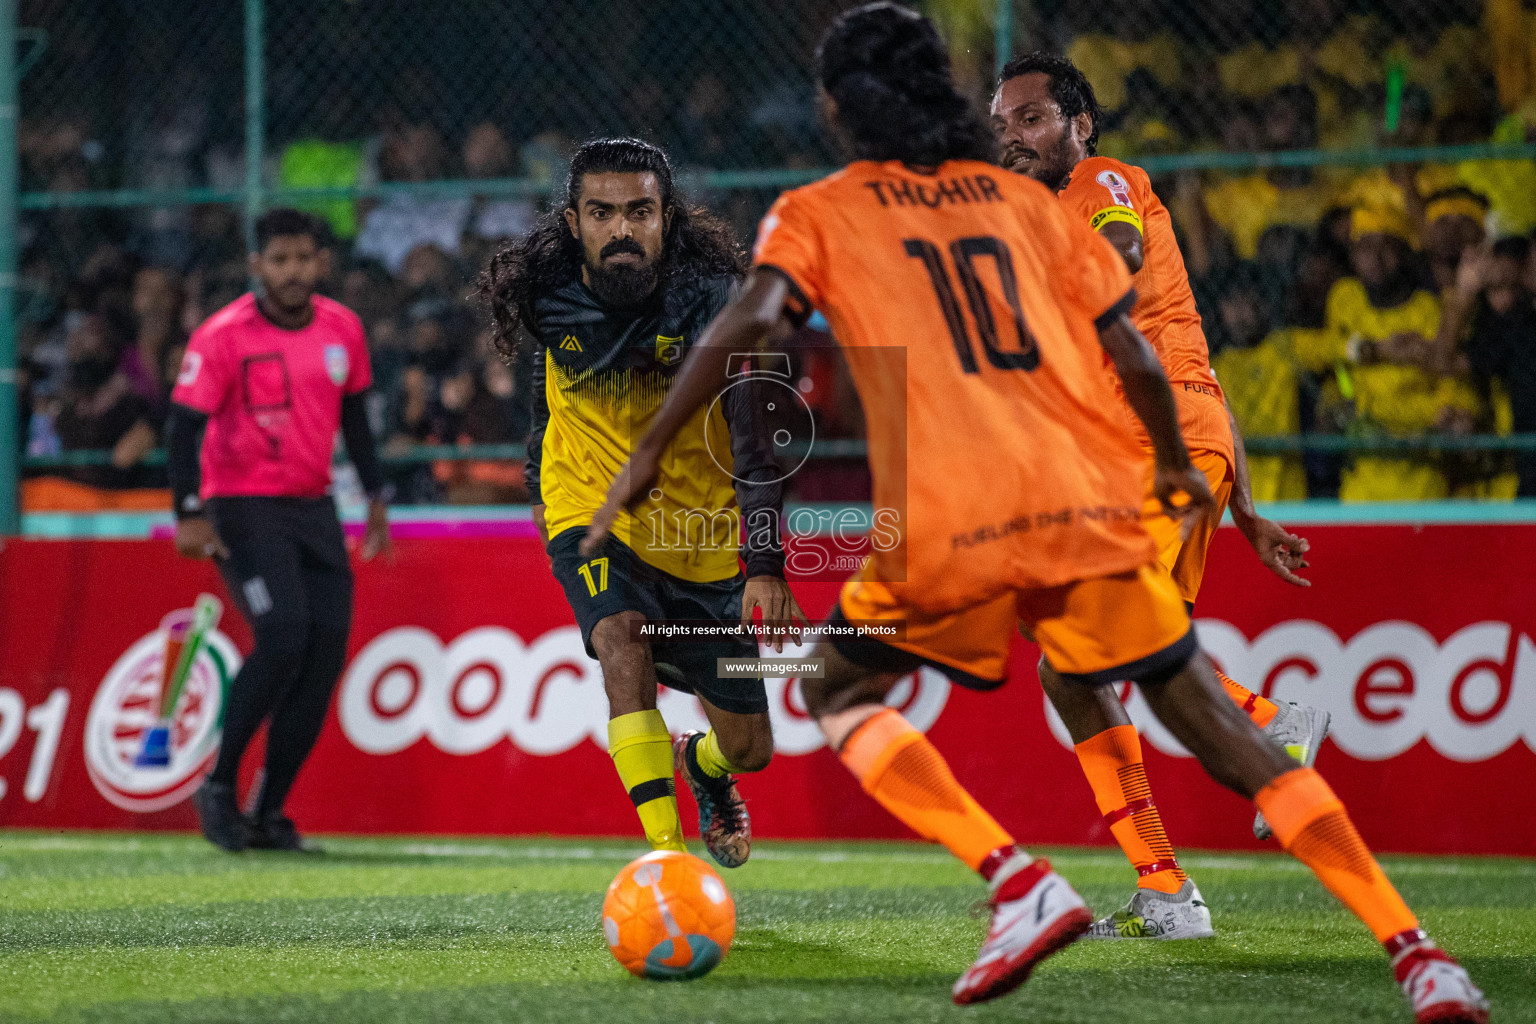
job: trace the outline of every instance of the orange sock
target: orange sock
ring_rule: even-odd
[[[1002,848],[1011,848],[1014,840],[958,783],[943,758],[924,736],[893,709],[884,709],[857,727],[844,742],[840,754],[841,760],[860,781],[863,789],[919,836],[940,842],[973,870],[981,870],[989,855]]]
[[[1107,729],[1074,747],[1107,825],[1139,876],[1138,886],[1166,893],[1177,892],[1188,877],[1178,864],[1151,796],[1144,769],[1140,742],[1134,725],[1123,725]]]
[[[1278,708],[1274,702],[1244,687],[1217,668],[1216,674],[1223,687],[1231,698],[1251,719],[1261,729],[1265,727],[1277,716]]]
[[[1254,803],[1269,822],[1283,848],[1309,867],[1329,890],[1369,927],[1380,942],[1389,943],[1407,933],[1418,934],[1418,923],[1356,831],[1341,802],[1318,773],[1307,767],[1281,774],[1255,796]]]

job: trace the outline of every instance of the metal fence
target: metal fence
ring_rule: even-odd
[[[251,216],[276,201],[303,205],[325,216],[351,258],[357,302],[367,305],[380,290],[410,291],[416,277],[450,274],[456,294],[497,237],[524,225],[559,181],[571,146],[598,133],[633,132],[668,146],[694,194],[729,214],[744,235],[780,188],[816,178],[836,159],[817,127],[811,69],[815,41],[847,0],[553,0],[221,0],[0,0],[0,533],[14,532],[17,465],[18,338],[25,367],[58,348],[60,324],[123,271],[114,254],[179,273],[190,319],[244,285],[240,259]],[[1233,277],[1258,280],[1270,327],[1319,317],[1321,297],[1303,295],[1310,255],[1347,244],[1348,224],[1329,212],[1463,187],[1480,196],[1496,234],[1528,234],[1536,220],[1536,16],[1512,0],[933,0],[924,5],[948,38],[960,80],[981,100],[1005,57],[1034,47],[1064,50],[1088,72],[1108,113],[1101,150],[1146,166],[1175,214],[1214,340],[1223,341],[1218,306]],[[449,258],[446,267],[408,265],[411,244],[427,238]]]

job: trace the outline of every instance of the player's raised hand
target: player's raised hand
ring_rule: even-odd
[[[1196,466],[1187,463],[1182,468],[1176,469],[1158,465],[1155,472],[1154,492],[1165,513],[1172,518],[1181,522],[1182,539],[1186,542],[1201,518],[1215,514],[1215,501],[1203,472]],[[1188,499],[1181,503],[1175,500],[1181,493]]]
[[[1305,559],[1310,546],[1306,539],[1289,533],[1277,523],[1263,518],[1256,518],[1244,532],[1262,563],[1285,582],[1300,587],[1311,587],[1311,581],[1296,574],[1296,570],[1308,568],[1310,563]]]
[[[762,608],[762,623],[781,625],[788,623],[795,645],[800,646],[801,631],[809,626],[808,619],[799,606],[786,581],[779,576],[761,575],[748,578],[743,592],[741,622],[744,629],[752,624],[754,609]],[[773,650],[777,653],[783,652],[784,640],[782,635],[775,635],[772,642]]]
[[[581,557],[588,558],[598,551],[610,533],[619,513],[636,501],[659,472],[659,451],[652,449],[641,442],[610,485],[604,505],[596,512],[578,549]]]

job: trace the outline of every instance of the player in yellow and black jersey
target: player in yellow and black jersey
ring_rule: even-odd
[[[760,398],[749,365],[734,366],[743,377],[692,419],[668,446],[646,496],[621,517],[603,550],[583,559],[576,545],[664,398],[689,348],[728,301],[746,266],[728,226],[675,196],[669,160],[660,149],[635,139],[603,139],[584,144],[572,158],[563,208],[494,256],[480,287],[496,318],[498,346],[509,353],[518,343],[534,344],[534,423],[529,443],[528,478],[537,523],[590,655],[600,660],[610,707],[609,749],[653,847],[683,849],[673,772],[682,772],[699,804],[701,833],[713,857],[729,868],[747,860],[751,827],[733,775],[763,769],[773,752],[765,691],[761,678],[719,679],[716,658],[757,656],[757,643],[741,633],[710,642],[646,640],[640,627],[666,619],[736,625],[761,610],[764,621],[805,621],[784,580],[779,527],[783,478],[758,417]],[[698,696],[713,728],[672,740],[656,705],[658,681]],[[748,542],[740,552],[743,520]]]

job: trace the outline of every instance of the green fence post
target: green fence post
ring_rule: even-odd
[[[1000,78],[1004,66],[1010,58],[1013,44],[1012,40],[1013,20],[1013,0],[997,0],[995,14],[994,30],[995,42],[995,74]]]
[[[18,436],[18,411],[17,332],[15,320],[15,294],[17,279],[17,199],[18,195],[17,136],[18,117],[16,67],[17,0],[0,0],[0,536],[18,535],[20,523],[18,494],[22,441]]]
[[[255,249],[254,226],[262,208],[262,167],[264,160],[264,129],[265,107],[264,84],[264,0],[245,0],[245,146],[244,227],[248,250]]]

